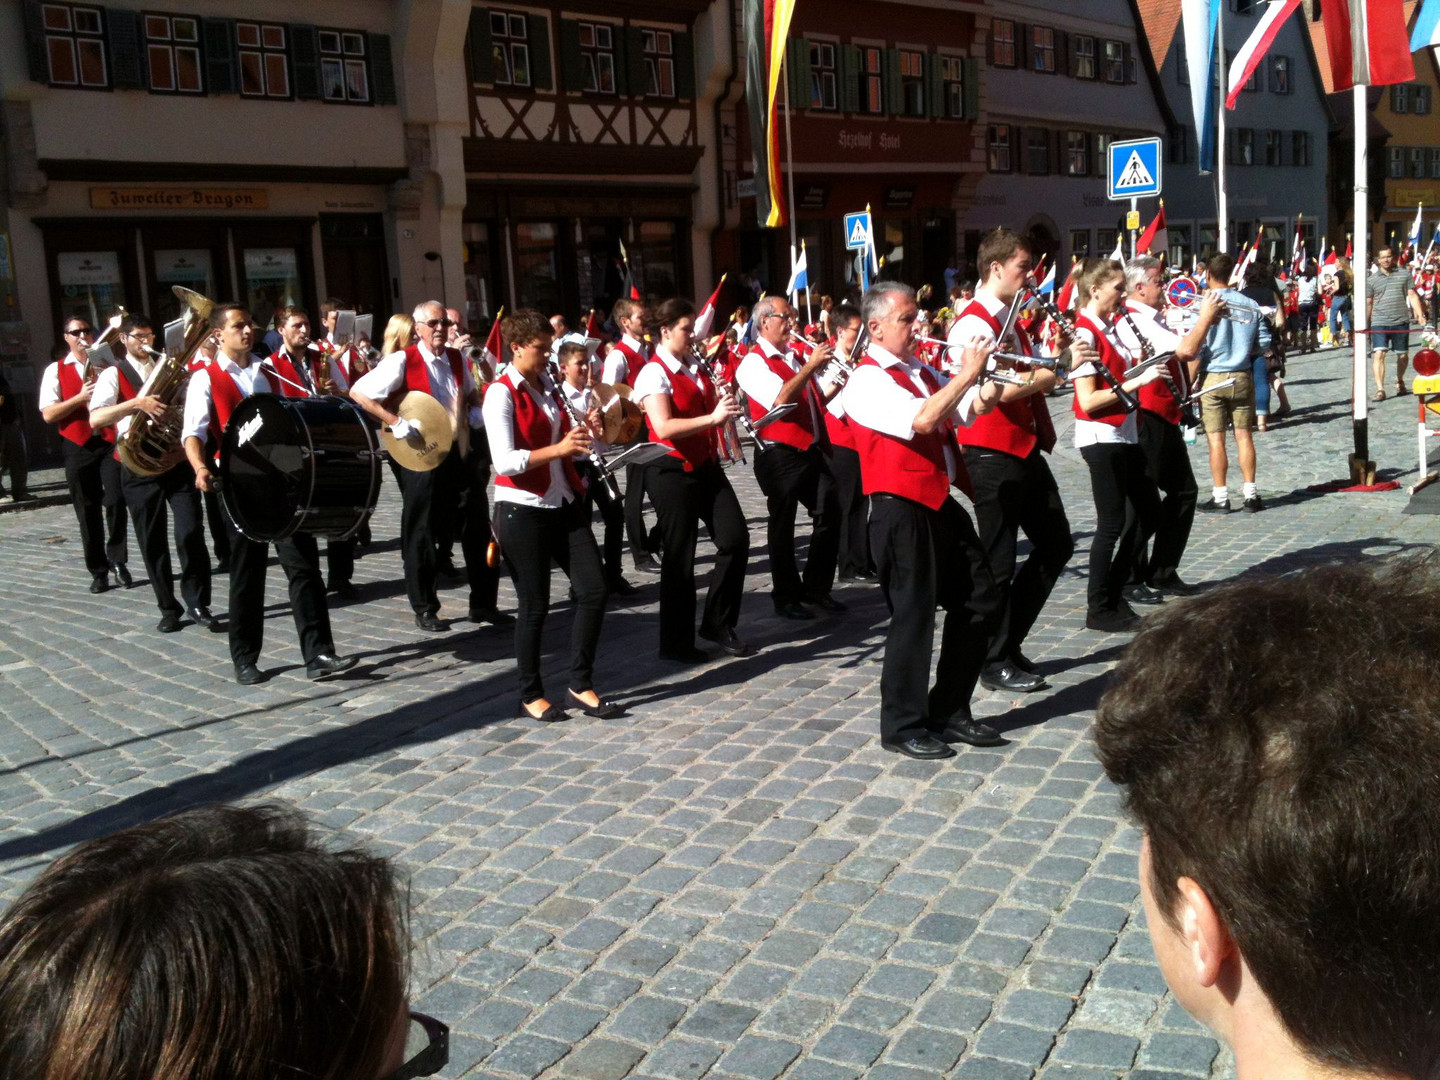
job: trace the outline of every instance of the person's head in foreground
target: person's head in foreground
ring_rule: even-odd
[[[1096,713],[1098,757],[1145,833],[1138,875],[1158,963],[1180,1004],[1231,1045],[1241,1080],[1315,1076],[1440,1077],[1440,576],[1440,559],[1369,560],[1229,585],[1151,617],[1127,651]]]
[[[47,868],[0,919],[0,1075],[9,1080],[194,1080],[375,1080],[432,1075],[446,1062],[445,1026],[407,1011],[408,943],[402,895],[389,862],[360,850],[328,848],[296,812],[276,806],[212,806],[83,843]]]

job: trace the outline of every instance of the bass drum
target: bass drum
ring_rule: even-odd
[[[242,400],[232,414],[220,448],[220,495],[226,512],[242,536],[260,542],[283,540],[299,532],[342,540],[353,536],[376,506],[381,479],[377,434],[358,407],[344,398],[291,398],[258,393]]]

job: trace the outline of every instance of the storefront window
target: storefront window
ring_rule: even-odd
[[[300,304],[302,293],[296,249],[292,247],[248,248],[243,251],[246,302],[257,330],[269,327],[276,307]]]
[[[1189,226],[1168,226],[1168,235],[1170,246],[1168,257],[1171,266],[1188,271],[1191,249],[1191,231]]]
[[[907,234],[909,230],[909,222],[903,221],[886,221],[878,225],[878,230],[883,239],[879,245],[879,253],[883,261],[878,274],[873,275],[876,280],[905,280]]]
[[[1080,258],[1089,257],[1091,253],[1090,242],[1090,232],[1087,228],[1082,230],[1071,230],[1069,237],[1070,255]]]
[[[1214,223],[1207,223],[1199,227],[1199,249],[1198,254],[1201,261],[1207,260],[1218,251],[1218,225]]]
[[[182,306],[172,287],[178,285],[212,300],[218,300],[211,250],[203,249],[158,249],[154,251],[152,302],[148,314],[159,324],[177,319],[183,311]]]
[[[493,317],[495,302],[495,283],[493,275],[493,263],[494,255],[489,224],[485,222],[465,222],[463,231],[466,308],[464,313],[467,326],[479,326],[481,320]]]
[[[641,292],[648,297],[666,298],[677,294],[677,239],[675,223],[668,221],[649,221],[638,224],[638,242],[640,265],[634,268],[637,278],[642,281]]]
[[[119,254],[114,251],[89,251],[85,252],[63,252],[56,255],[60,297],[60,317],[63,322],[72,318],[84,318],[97,327],[102,327],[119,307],[128,305],[120,269]]]
[[[561,301],[556,262],[557,229],[552,222],[520,222],[515,225],[515,239],[514,250],[517,300],[520,306],[536,308],[548,315],[561,311]]]

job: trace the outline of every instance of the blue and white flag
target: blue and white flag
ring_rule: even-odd
[[[797,259],[792,248],[792,272],[785,292],[792,296],[800,291],[804,291],[809,288],[808,277],[808,268],[806,251],[803,240]]]
[[[1040,283],[1037,290],[1040,295],[1048,296],[1053,292],[1055,285],[1055,280],[1056,274],[1055,265],[1052,263],[1045,277]]]
[[[1440,47],[1440,0],[1422,0],[1415,18],[1409,45],[1411,53],[1418,52],[1427,47]]]
[[[1216,165],[1216,107],[1217,90],[1214,77],[1217,39],[1222,0],[1181,0],[1181,16],[1194,122],[1199,150],[1198,166],[1201,174],[1213,173]]]
[[[1411,228],[1408,240],[1412,248],[1417,250],[1421,241],[1422,227],[1423,203],[1417,205],[1417,214]]]

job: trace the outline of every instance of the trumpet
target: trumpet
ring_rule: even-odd
[[[1222,300],[1218,316],[1239,325],[1252,325],[1264,315],[1264,311],[1244,307],[1236,308]],[[1199,304],[1183,308],[1172,305],[1166,310],[1174,312],[1173,318],[1178,332],[1183,334],[1194,328],[1200,317]]]

